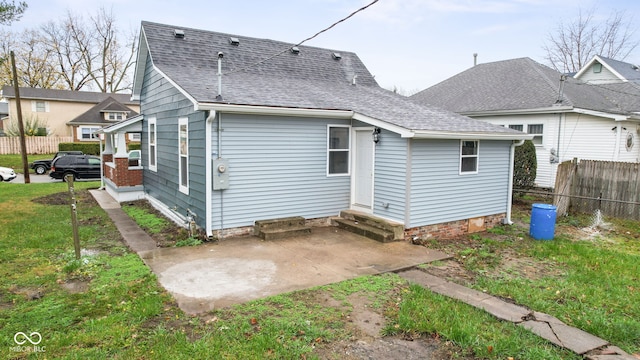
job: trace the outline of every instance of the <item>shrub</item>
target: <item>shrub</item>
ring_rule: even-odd
[[[535,147],[532,141],[526,140],[524,144],[515,148],[514,161],[514,167],[513,180],[514,188],[527,189],[535,186],[535,180],[537,172],[537,160]]]
[[[58,151],[81,151],[85,154],[94,155],[100,155],[100,143],[60,143],[58,147]]]

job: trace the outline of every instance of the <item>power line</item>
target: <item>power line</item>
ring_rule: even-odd
[[[307,38],[294,45],[283,50],[269,57],[247,66],[243,68],[238,69],[234,69],[227,73],[227,75],[237,72],[248,70],[250,68],[257,66],[270,60],[288,51],[293,47],[301,46],[302,44],[315,38],[321,34],[331,29],[337,25],[347,20],[355,15],[360,12],[365,10],[379,1],[380,0],[375,0],[370,3],[354,11],[347,16],[335,22],[326,28]]]

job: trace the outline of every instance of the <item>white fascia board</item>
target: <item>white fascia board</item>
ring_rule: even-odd
[[[406,128],[395,125],[373,118],[369,116],[358,113],[354,113],[353,118],[355,120],[364,122],[376,127],[377,127],[399,134],[403,138],[409,138],[414,136],[414,132]]]
[[[608,118],[612,119],[616,121],[624,121],[629,119],[628,115],[610,113],[604,112],[585,109],[576,108],[575,107],[574,112],[582,114],[595,116],[600,117]]]
[[[525,109],[502,110],[482,111],[476,111],[464,112],[458,113],[461,115],[471,117],[491,116],[496,115],[517,115],[538,114],[561,113],[571,112],[575,109],[570,106],[563,106],[552,106],[543,108]]]
[[[295,116],[321,118],[346,119],[352,119],[354,111],[344,110],[311,109],[262,106],[225,104],[211,103],[195,103],[195,111],[201,111],[205,110],[214,111],[225,113],[248,114],[278,115],[283,116]]]
[[[524,133],[520,134],[485,133],[473,132],[457,132],[435,131],[414,131],[414,135],[413,138],[418,139],[451,139],[474,140],[532,140],[535,134],[528,134]]]

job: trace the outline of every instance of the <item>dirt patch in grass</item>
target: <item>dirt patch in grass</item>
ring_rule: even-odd
[[[33,202],[45,205],[70,205],[71,201],[70,195],[68,191],[51,194],[44,196],[32,199]],[[76,203],[86,203],[92,206],[97,205],[93,197],[88,190],[81,190],[75,192],[76,199]]]
[[[74,280],[69,280],[65,282],[61,282],[60,285],[62,288],[73,294],[78,293],[83,293],[87,291],[89,287],[89,281],[82,280],[76,279],[72,279]]]

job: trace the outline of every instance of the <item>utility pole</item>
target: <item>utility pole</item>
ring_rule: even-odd
[[[13,78],[15,93],[16,104],[17,118],[20,136],[20,142],[23,167],[24,180],[25,184],[29,184],[30,180],[26,146],[26,142],[23,123],[21,105],[21,100],[20,98],[18,80],[14,53],[12,50],[10,54],[12,66]]]

